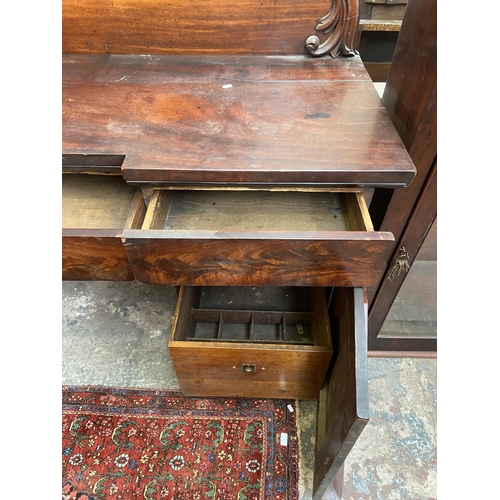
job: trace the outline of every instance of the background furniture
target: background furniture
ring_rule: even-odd
[[[374,82],[385,82],[388,76],[398,37],[408,0],[360,0],[360,20],[355,42],[355,46],[359,53],[370,76]]]

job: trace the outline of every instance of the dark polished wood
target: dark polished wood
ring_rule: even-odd
[[[389,281],[386,276],[379,288],[375,304],[375,313],[370,316],[370,323],[369,343],[370,349],[376,350],[401,351],[437,351],[437,338],[430,336],[426,337],[422,335],[418,337],[392,336],[384,336],[380,335],[380,329],[391,307],[407,276],[404,271]],[[408,264],[411,269],[419,250],[437,215],[436,203],[437,195],[437,161],[433,166],[423,187],[419,198],[412,211],[411,216],[399,242],[405,249],[408,254]],[[425,294],[426,289],[414,290],[412,295]],[[394,265],[394,257],[390,264],[389,269]],[[379,333],[374,335],[375,331]]]
[[[123,54],[204,53],[306,54],[305,41],[327,9],[328,2],[305,2],[301,0],[282,0],[278,2],[263,2],[259,0],[212,0],[208,2],[187,2],[183,0],[171,0],[167,3],[157,0],[138,1],[134,0],[62,0],[62,53],[119,53]]]
[[[383,101],[394,124],[408,149],[413,143],[418,130],[421,126],[423,116],[428,106],[427,102],[434,89],[437,76],[437,0],[421,0],[417,2],[410,2],[406,9],[391,66],[391,72],[384,91]]]
[[[431,351],[436,348],[436,339],[403,338],[379,339],[378,334],[401,285],[404,275],[400,275],[398,283],[388,281],[387,277],[401,247],[411,252],[411,262],[437,213],[437,196],[433,186],[437,156],[437,35],[436,0],[422,0],[408,4],[383,97],[383,101],[394,124],[401,136],[417,169],[417,173],[411,185],[403,190],[376,189],[369,209],[376,229],[391,231],[395,237],[396,244],[387,261],[387,267],[379,286],[368,290],[370,302],[369,325],[369,348],[374,350]],[[410,241],[405,241],[404,233],[409,236]],[[410,229],[413,220],[419,221]],[[414,238],[420,239],[418,246]]]
[[[154,190],[142,228],[123,231],[124,245],[137,280],[152,284],[217,285],[242,285],[353,286],[376,282],[385,256],[393,241],[391,233],[374,232],[362,193],[235,191],[227,190]]]
[[[334,357],[318,402],[318,414],[315,463],[314,467],[313,500],[321,500],[326,491],[335,489],[333,482],[345,459],[369,419],[367,363],[367,329],[366,316],[367,300],[363,288],[340,288],[335,290],[331,320]]]
[[[63,154],[125,155],[122,167],[124,178],[129,182],[177,183],[343,185],[363,184],[401,186],[409,185],[415,174],[414,166],[359,58],[344,59],[295,57],[108,56],[68,56],[63,58]]]
[[[273,234],[266,233],[202,232],[191,232],[190,238],[179,231],[150,230],[146,236],[140,231],[126,231],[122,234],[126,239],[124,245],[137,280],[149,284],[214,285],[274,285],[319,286],[359,286],[363,284],[373,284],[379,281],[381,266],[388,250],[394,244],[389,233],[373,233],[372,237],[364,233],[323,233],[301,234],[280,232]]]
[[[373,203],[370,210],[373,220],[378,220],[377,229],[390,230],[398,241],[437,154],[437,33],[436,0],[424,0],[408,5],[391,66],[391,70],[384,90],[383,101],[396,128],[403,139],[417,170],[416,175],[410,186],[403,190],[390,190],[390,194],[378,192],[373,195],[375,199],[391,197],[391,201],[386,208],[383,203]],[[376,210],[382,206],[382,212],[377,215]]]
[[[409,153],[417,169],[417,173],[411,185],[403,190],[397,190],[377,189],[373,198],[377,200],[388,196],[390,201],[380,214],[376,213],[378,206],[376,202],[370,206],[370,213],[375,222],[378,218],[381,222],[375,226],[382,230],[390,230],[394,235],[396,240],[399,239],[411,213],[412,208],[417,200],[437,155],[437,88],[436,81],[426,101],[426,109],[419,127],[409,148]]]
[[[74,235],[76,231],[63,230],[62,237],[62,280],[105,281],[130,281],[135,279],[129,264],[128,259],[119,236],[120,231],[88,231],[86,236],[83,231],[79,231]]]
[[[331,7],[328,13],[317,22],[316,30],[326,36],[325,40],[321,41],[317,35],[311,35],[306,41],[306,46],[307,50],[311,55],[320,56],[328,53],[334,58],[340,55],[349,56],[356,55],[355,44],[355,40],[359,19],[359,4],[358,0],[331,0]]]

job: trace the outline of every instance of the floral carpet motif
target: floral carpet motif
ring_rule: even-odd
[[[62,498],[85,500],[109,499],[222,500],[298,500],[298,447],[295,418],[295,402],[290,400],[271,400],[232,398],[191,398],[174,391],[101,387],[64,387],[63,388],[62,427]]]

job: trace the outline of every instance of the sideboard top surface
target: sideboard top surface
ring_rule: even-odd
[[[376,185],[399,187],[409,185],[415,174],[415,168],[380,99],[359,57],[343,58],[296,56],[250,56],[150,55],[89,55],[63,55],[62,83],[63,155],[78,163],[83,157],[88,165],[93,155],[123,155],[122,174],[128,182],[194,184],[202,183],[225,184]]]

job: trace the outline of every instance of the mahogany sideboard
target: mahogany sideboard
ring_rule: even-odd
[[[177,285],[180,294],[169,346],[182,392],[189,395],[223,395],[318,399],[318,417],[314,481],[314,499],[335,495],[334,479],[369,417],[367,373],[367,289],[379,283],[394,245],[394,234],[374,229],[364,194],[367,188],[403,189],[411,183],[416,169],[353,45],[359,13],[357,0],[333,0],[329,13],[321,3],[292,0],[268,4],[253,0],[199,2],[110,0],[63,0],[63,234],[63,280],[137,280],[149,284]],[[261,295],[267,297],[250,304],[245,301]]]

